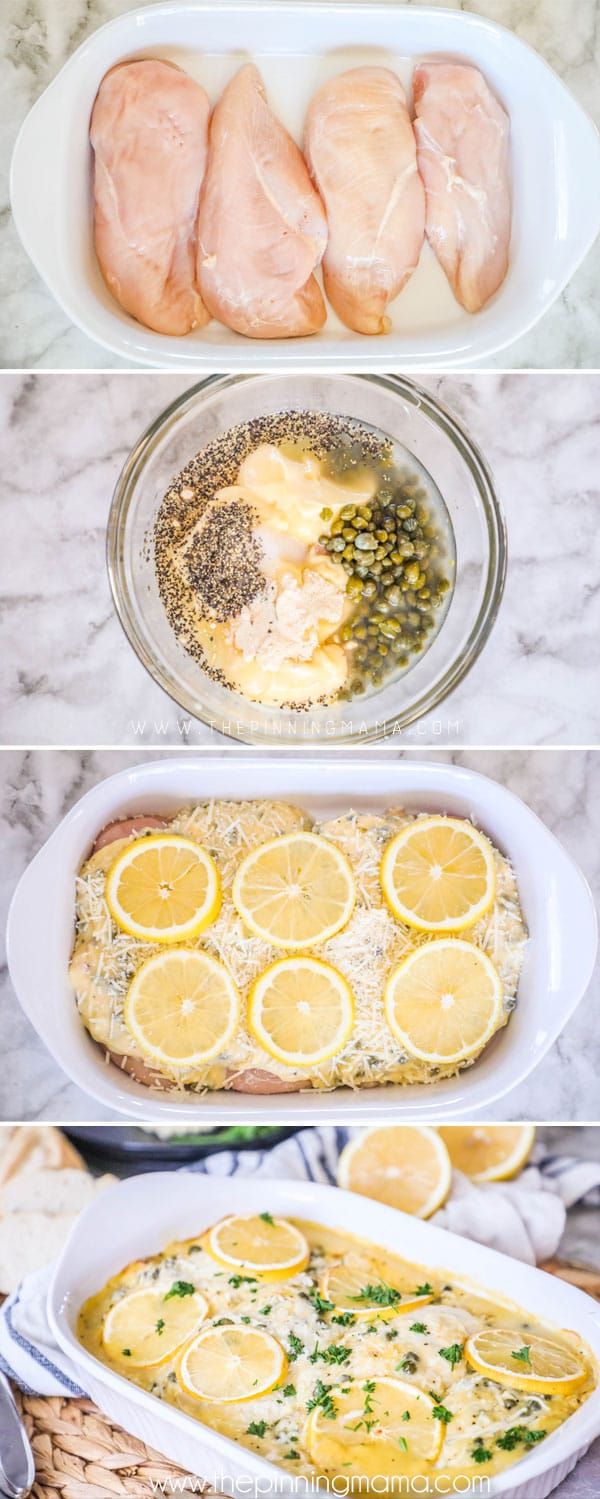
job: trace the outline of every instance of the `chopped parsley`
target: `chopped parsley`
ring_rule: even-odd
[[[501,1450],[512,1451],[517,1446],[522,1444],[526,1447],[532,1446],[546,1436],[545,1430],[532,1431],[527,1426],[518,1425],[507,1429],[501,1437],[497,1438],[496,1444]]]
[[[324,1416],[329,1419],[334,1419],[337,1415],[337,1408],[331,1392],[335,1387],[330,1385],[325,1385],[322,1380],[317,1380],[313,1392],[312,1396],[307,1403],[307,1409],[309,1412],[318,1407],[322,1410]]]
[[[284,1387],[282,1391],[282,1395],[287,1398],[292,1397],[296,1395],[296,1387],[291,1382]]]
[[[471,1450],[471,1459],[477,1463],[482,1463],[490,1461],[493,1455],[491,1451],[483,1445],[483,1438],[478,1438],[474,1446]]]
[[[310,1301],[316,1312],[320,1315],[330,1311],[334,1310],[334,1303],[321,1296],[317,1288],[313,1288],[308,1292],[303,1292],[304,1297]]]
[[[453,1419],[453,1414],[441,1403],[437,1403],[432,1410],[432,1418],[442,1421],[445,1426]]]
[[[165,1322],[163,1318],[159,1318],[155,1325],[155,1329],[156,1333],[160,1336],[164,1332]]]
[[[122,1355],[128,1357],[132,1356],[131,1355],[131,1349],[129,1348],[123,1348],[121,1351]]]
[[[245,1324],[249,1324],[251,1323],[251,1319],[248,1315],[244,1315],[240,1317],[240,1321]]]
[[[294,1361],[304,1350],[304,1344],[294,1333],[290,1333],[288,1339],[288,1357],[290,1361]]]
[[[411,1417],[410,1413],[407,1409],[402,1415],[402,1419],[404,1422],[409,1421],[410,1421]]]
[[[342,1345],[336,1345],[334,1344],[320,1350],[317,1344],[310,1358],[310,1362],[314,1363],[320,1360],[329,1365],[337,1365],[346,1363],[351,1356],[351,1349]]]
[[[284,1454],[284,1459],[291,1460],[300,1460],[300,1453],[294,1449],[292,1449]]]
[[[421,1322],[416,1322],[411,1325],[409,1330],[416,1333],[421,1334],[426,1334],[428,1331],[428,1327]]]
[[[234,1289],[238,1289],[241,1285],[246,1284],[257,1285],[257,1277],[245,1276],[237,1273],[229,1277],[228,1282]]]
[[[402,1299],[400,1291],[384,1282],[378,1283],[370,1283],[363,1287],[358,1295],[351,1298],[354,1302],[371,1302],[384,1307],[395,1307]]]
[[[259,1312],[260,1315],[267,1316],[271,1312],[272,1308],[271,1303],[262,1308]]]
[[[512,1351],[511,1356],[514,1360],[530,1365],[531,1362],[530,1357],[530,1345],[526,1345],[518,1350]]]
[[[165,1302],[172,1298],[177,1297],[181,1298],[186,1297],[195,1293],[195,1287],[192,1283],[182,1280],[176,1280],[172,1285],[164,1297]]]
[[[440,1356],[442,1357],[453,1367],[461,1361],[463,1354],[462,1345],[457,1343],[438,1350]]]
[[[273,1218],[271,1214],[267,1212],[261,1212],[259,1216],[261,1220],[271,1226],[274,1226],[274,1222]]]
[[[397,1442],[402,1451],[407,1452],[408,1450],[408,1443],[404,1437],[401,1436],[397,1438]]]
[[[252,1421],[246,1429],[247,1434],[253,1435],[262,1438],[264,1437],[268,1428],[268,1423],[263,1420],[258,1421]]]
[[[433,1286],[427,1282],[422,1285],[416,1288],[414,1294],[418,1296],[432,1295],[434,1290]]]
[[[332,1324],[338,1325],[344,1327],[351,1327],[355,1325],[356,1317],[352,1312],[348,1311],[332,1316]]]

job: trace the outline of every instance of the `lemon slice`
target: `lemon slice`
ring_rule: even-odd
[[[321,1289],[323,1298],[332,1302],[337,1311],[351,1312],[359,1318],[387,1317],[410,1311],[429,1302],[436,1293],[433,1288],[418,1295],[416,1282],[403,1288],[391,1284],[381,1276],[376,1266],[367,1264],[355,1266],[346,1261],[329,1268],[323,1277]]]
[[[504,1386],[537,1394],[571,1394],[585,1382],[588,1374],[587,1366],[578,1356],[562,1344],[531,1334],[510,1329],[486,1328],[479,1331],[467,1340],[464,1351],[468,1363],[476,1370]]]
[[[392,972],[387,981],[384,998],[386,1018],[394,1036],[411,1055],[434,1064],[456,1063],[476,1054],[485,1046],[502,1020],[502,983],[497,970],[483,951],[465,940],[447,938],[433,941],[413,950]]]
[[[446,1146],[434,1128],[414,1126],[382,1126],[362,1130],[345,1146],[338,1163],[338,1185],[385,1203],[420,1218],[430,1217],[446,1201],[451,1185],[451,1163]]]
[[[169,1294],[169,1287],[137,1289],[116,1302],[109,1311],[102,1328],[102,1340],[105,1350],[112,1359],[130,1367],[153,1367],[167,1362],[180,1347],[195,1333],[207,1314],[208,1306],[204,1296],[195,1290],[192,1294]]]
[[[310,832],[298,831],[272,840],[252,850],[237,869],[232,891],[233,902],[244,924],[251,932],[276,946],[289,950],[305,949],[327,940],[347,924],[353,910],[356,893],[352,867],[336,845]]]
[[[354,1000],[350,985],[340,971],[318,958],[306,955],[280,959],[268,967],[255,982],[250,993],[248,1009],[248,1026],[257,1041],[273,1057],[285,1065],[307,1067],[330,1058],[342,1049],[351,1034],[354,1018]]]
[[[228,971],[222,963],[202,949],[181,949],[158,952],[141,965],[134,976],[125,999],[124,1016],[125,1025],[146,1057],[176,1066],[193,1066],[205,1062],[222,1051],[232,1039],[239,1021],[240,1003],[238,991]]]
[[[535,1127],[529,1124],[493,1125],[454,1126],[440,1127],[439,1132],[446,1146],[453,1166],[477,1182],[501,1181],[514,1177],[525,1165],[531,1153],[535,1138]]]
[[[106,880],[105,895],[110,913],[118,927],[130,935],[149,942],[174,943],[195,937],[217,918],[221,903],[220,877],[214,861],[204,848],[190,839],[174,834],[156,834],[138,839],[128,844],[109,869]]]
[[[423,931],[459,931],[475,923],[492,905],[495,894],[495,868],[493,850],[488,840],[468,821],[455,818],[434,816],[420,819],[404,827],[385,848],[381,866],[381,883],[385,901],[395,917]]]
[[[443,1440],[442,1423],[433,1416],[435,1403],[431,1396],[405,1381],[388,1377],[354,1383],[332,1392],[334,1415],[317,1406],[310,1413],[304,1432],[304,1442],[311,1458],[320,1473],[333,1472],[371,1477],[414,1469],[415,1464],[436,1462]]]
[[[185,1349],[179,1361],[177,1372],[178,1383],[185,1393],[202,1400],[227,1404],[246,1401],[268,1393],[276,1387],[286,1373],[287,1359],[283,1349],[274,1337],[262,1329],[240,1324],[230,1323],[219,1326],[211,1326],[202,1331]]]
[[[309,1262],[310,1250],[306,1240],[298,1228],[287,1220],[266,1213],[253,1216],[230,1216],[221,1220],[211,1228],[204,1241],[207,1251],[221,1264],[234,1269],[274,1279],[288,1277],[304,1269]]]

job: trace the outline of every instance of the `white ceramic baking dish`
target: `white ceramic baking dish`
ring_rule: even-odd
[[[76,1335],[77,1314],[84,1301],[130,1261],[159,1252],[170,1240],[195,1236],[226,1213],[255,1213],[257,1186],[252,1180],[206,1178],[189,1173],[161,1173],[132,1178],[103,1193],[80,1217],[57,1265],[49,1295],[49,1319],[59,1345],[72,1360],[85,1389],[102,1410],[135,1435],[217,1489],[246,1495],[282,1492],[274,1484],[286,1484],[279,1468],[148,1394],[108,1368],[81,1347]],[[302,1217],[364,1237],[367,1222],[369,1240],[429,1269],[454,1274],[511,1298],[543,1321],[576,1331],[600,1361],[600,1306],[577,1288],[507,1256],[361,1196],[332,1187],[306,1182],[260,1179],[260,1206],[270,1213]],[[490,1496],[510,1495],[512,1499],[543,1499],[561,1482],[600,1431],[600,1389],[596,1389],[582,1407],[561,1427],[512,1468],[492,1479],[482,1491]]]
[[[198,3],[194,0],[173,0],[126,12],[98,30],[80,46],[26,117],[14,150],[11,178],[12,211],[22,241],[37,269],[70,319],[95,341],[127,360],[165,368],[246,370],[309,365],[374,369],[467,367],[515,341],[546,312],[577,269],[600,229],[600,142],[593,124],[544,60],[511,32],[477,15],[423,5],[361,4]],[[363,337],[343,328],[331,312],[325,329],[314,338],[265,343],[244,339],[213,322],[203,331],[177,340],[143,329],[117,307],[104,285],[93,252],[91,226],[91,154],[87,132],[94,98],[104,73],[119,60],[150,55],[178,62],[207,87],[212,103],[242,61],[252,56],[262,71],[272,104],[299,141],[308,99],[325,77],[366,61],[393,66],[409,86],[414,61],[426,54],[456,57],[478,63],[511,115],[514,222],[510,273],[498,294],[480,314],[470,317],[455,302],[431,252],[426,248],[418,271],[392,309],[393,331],[385,338]]]
[[[315,1118],[340,1122],[394,1119],[442,1121],[484,1111],[530,1073],[556,1039],[585,993],[593,970],[597,947],[597,922],[590,891],[581,872],[536,815],[503,786],[470,770],[448,764],[390,760],[362,754],[352,759],[301,760],[227,755],[215,760],[192,754],[133,766],[94,786],[71,810],[23,874],[13,898],[8,919],[8,960],[14,988],[28,1017],[65,1073],[92,1097],[141,1122],[203,1123],[248,1122],[308,1123]],[[319,818],[335,816],[350,808],[379,812],[392,804],[471,817],[513,862],[530,937],[520,981],[517,1007],[508,1025],[495,1038],[475,1065],[455,1078],[420,1087],[413,1085],[261,1097],[229,1092],[171,1097],[144,1087],[108,1063],[79,1020],[67,973],[73,940],[75,876],[101,828],[118,817],[144,812],[170,812],[185,804],[212,798],[263,798],[294,801]]]

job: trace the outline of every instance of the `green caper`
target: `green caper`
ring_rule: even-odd
[[[370,532],[366,531],[367,532],[361,532],[356,538],[355,544],[359,551],[370,551],[374,549],[376,545],[376,541],[374,536]]]
[[[324,507],[320,512],[320,518],[323,520],[331,520],[333,516],[333,510],[328,507]]]
[[[339,518],[343,521],[353,519],[356,515],[356,506],[351,504],[343,507],[339,513]]]
[[[331,542],[331,550],[336,553],[344,551],[346,543],[341,535],[336,535]]]

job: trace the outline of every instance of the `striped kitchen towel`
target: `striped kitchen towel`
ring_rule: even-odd
[[[531,1162],[515,1181],[476,1186],[460,1173],[453,1173],[452,1191],[446,1205],[431,1219],[434,1223],[530,1263],[540,1262],[556,1253],[564,1228],[568,1208],[581,1201],[600,1207],[600,1163],[550,1154],[538,1143]],[[54,1342],[46,1314],[46,1300],[53,1267],[49,1265],[26,1278],[0,1310],[0,1368],[28,1393],[75,1395],[85,1394],[69,1361]],[[305,1128],[270,1150],[219,1152],[185,1168],[210,1176],[279,1177],[335,1183],[338,1157],[351,1132],[330,1126]]]

